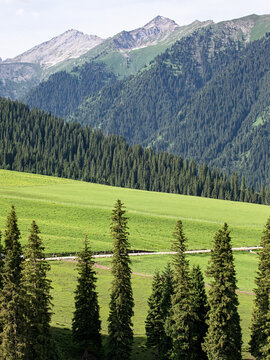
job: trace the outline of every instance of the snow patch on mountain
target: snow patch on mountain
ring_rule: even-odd
[[[104,41],[103,39],[97,36],[93,35],[88,35],[73,29],[67,31],[60,35],[48,41],[36,46],[20,55],[12,59],[8,59],[4,62],[12,63],[17,62],[32,63],[36,63],[40,65],[44,68],[48,68],[68,59],[77,58]]]

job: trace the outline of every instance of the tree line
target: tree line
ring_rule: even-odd
[[[152,291],[148,301],[149,308],[145,324],[148,347],[153,349],[157,360],[190,360],[207,359],[240,360],[242,341],[240,322],[238,311],[237,283],[231,244],[230,232],[226,222],[216,234],[207,273],[212,279],[208,295],[206,295],[204,280],[200,267],[196,266],[191,269],[185,255],[187,240],[184,233],[182,222],[178,219],[173,235],[173,249],[176,253],[173,260],[173,270],[169,263],[162,274],[156,272],[153,278]],[[5,248],[1,244],[0,275],[0,357],[5,360],[29,360],[33,359],[48,360],[61,358],[51,334],[50,325],[52,304],[50,295],[51,283],[46,277],[50,267],[44,256],[44,249],[37,224],[33,220],[26,249],[22,254],[19,231],[15,210],[12,206],[7,222],[4,240]],[[79,351],[83,360],[104,359],[117,360],[130,359],[133,343],[132,319],[134,304],[131,280],[131,262],[129,256],[128,226],[125,207],[118,199],[112,212],[110,229],[113,242],[112,272],[113,278],[110,297],[108,323],[108,340],[104,349],[101,341],[99,308],[93,257],[86,237],[84,243],[84,248],[79,255],[77,266],[78,270],[77,287],[75,293],[75,310],[73,315],[72,328],[74,342],[79,346]],[[255,299],[251,327],[251,339],[249,343],[251,354],[260,360],[270,360],[270,281],[270,217],[266,224],[261,241],[262,249],[259,253],[259,264],[256,280]]]
[[[256,192],[252,186],[247,185],[244,177],[240,179],[239,174],[233,174],[229,177],[215,167],[211,169],[205,164],[199,165],[193,160],[184,159],[180,156],[159,152],[137,145],[131,146],[127,144],[123,138],[112,135],[105,135],[100,131],[94,131],[89,127],[74,123],[67,123],[49,114],[35,109],[31,111],[28,107],[20,103],[0,98],[0,168],[61,177],[123,187],[162,192],[208,197],[213,198],[266,204],[270,204],[270,189],[262,186],[260,192]]]

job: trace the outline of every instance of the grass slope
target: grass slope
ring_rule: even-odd
[[[129,220],[130,241],[132,249],[157,250],[170,250],[171,244],[171,235],[177,220],[182,219],[186,234],[189,240],[189,249],[201,249],[211,247],[213,236],[225,220],[230,225],[233,246],[254,246],[259,244],[263,227],[270,213],[268,206],[179,195],[126,189],[82,182],[10,171],[0,170],[0,229],[4,230],[7,216],[12,203],[16,209],[22,234],[22,243],[26,242],[31,221],[34,219],[40,227],[47,253],[65,253],[78,251],[81,247],[81,242],[86,233],[94,251],[111,250],[111,240],[109,231],[111,210],[117,199],[121,199],[127,207]]]

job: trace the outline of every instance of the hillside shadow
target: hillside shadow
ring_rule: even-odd
[[[52,327],[52,333],[57,345],[57,349],[60,356],[61,360],[81,360],[82,356],[81,352],[78,346],[73,342],[72,337],[72,333],[70,329],[64,328]],[[154,360],[154,356],[152,352],[146,347],[145,342],[145,337],[135,336],[134,339],[134,344],[132,353],[131,360]],[[106,352],[106,347],[108,336],[106,335],[102,335],[103,348]]]

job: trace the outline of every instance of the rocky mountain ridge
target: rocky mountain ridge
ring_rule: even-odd
[[[88,35],[73,29],[71,29],[58,36],[57,36],[50,40],[38,45],[27,51],[19,55],[12,59],[8,59],[3,62],[6,63],[32,63],[39,64],[43,68],[48,68],[57,64],[58,63],[71,58],[77,58],[91,49],[104,41],[105,40],[95,35]]]

